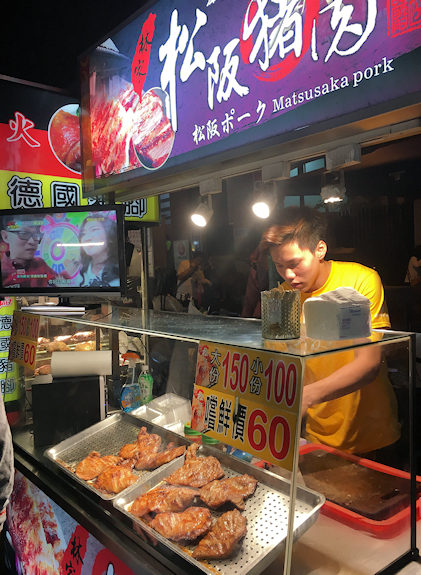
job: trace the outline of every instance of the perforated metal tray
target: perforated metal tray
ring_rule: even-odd
[[[111,500],[128,490],[124,490],[118,494],[107,494],[96,489],[94,481],[86,481],[79,478],[75,473],[76,465],[92,451],[97,451],[102,455],[117,455],[123,444],[135,442],[140,428],[145,426],[149,433],[156,433],[162,437],[164,445],[172,441],[177,445],[190,445],[189,441],[177,434],[126,413],[121,412],[112,415],[104,420],[91,426],[45,451],[44,455],[76,481],[97,494],[104,500]],[[161,469],[151,471],[138,471],[134,469],[133,473],[139,476],[139,480],[146,479]],[[167,468],[168,464],[164,464],[161,468]]]
[[[212,561],[199,561],[190,557],[195,545],[182,546],[170,541],[158,533],[141,520],[130,513],[130,506],[136,498],[163,482],[168,475],[183,465],[184,457],[175,460],[149,478],[145,478],[112,501],[114,506],[133,521],[136,531],[141,529],[167,546],[190,563],[210,575],[217,573],[228,575],[258,574],[266,568],[283,548],[287,535],[288,519],[290,499],[290,482],[283,478],[255,467],[214,449],[202,446],[197,455],[213,455],[219,459],[227,477],[247,473],[255,477],[259,482],[254,494],[246,500],[245,509],[242,513],[247,519],[247,532],[239,550],[232,558]],[[297,486],[294,529],[294,538],[298,538],[314,523],[325,500],[324,496],[302,486]],[[223,511],[212,511],[212,515],[217,518]]]

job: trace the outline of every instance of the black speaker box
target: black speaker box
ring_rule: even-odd
[[[49,383],[32,383],[32,401],[34,444],[36,447],[54,445],[105,418],[106,414],[106,403],[105,384],[103,376],[81,376],[74,378],[55,378]]]

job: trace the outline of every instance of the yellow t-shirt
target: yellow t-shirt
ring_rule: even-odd
[[[309,440],[353,453],[363,454],[390,445],[400,438],[400,425],[398,421],[396,396],[388,378],[386,362],[382,360],[380,371],[374,381],[358,390],[336,399],[321,403],[307,410],[306,435]],[[370,310],[373,329],[391,327],[384,299],[383,287],[379,276],[376,271],[357,263],[332,261],[329,277],[323,286],[312,293],[302,295],[302,303],[308,297],[315,296],[342,287],[352,287],[371,300]],[[327,354],[323,357],[310,358],[305,362],[304,384],[316,381],[332,373],[347,363],[354,360],[354,350]]]

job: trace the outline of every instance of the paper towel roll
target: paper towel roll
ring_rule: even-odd
[[[77,351],[53,352],[51,359],[51,374],[55,377],[66,377],[90,375],[106,375],[112,373],[112,355],[110,350],[105,351]]]

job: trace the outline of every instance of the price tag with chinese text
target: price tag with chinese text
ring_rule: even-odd
[[[34,370],[35,365],[40,317],[39,315],[15,311],[13,317],[10,341],[9,350],[9,360]]]
[[[290,470],[293,464],[295,439],[299,426],[299,420],[301,396],[301,361],[297,358],[278,353],[239,348],[206,342],[200,342],[196,370],[196,381],[193,397],[191,426],[223,442]]]

